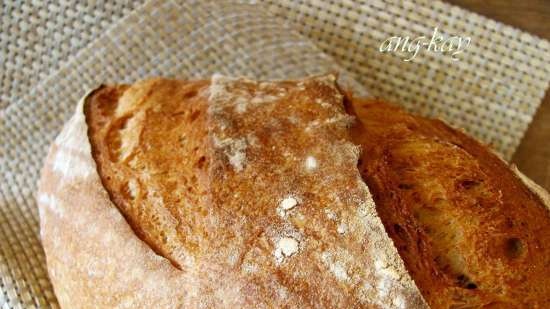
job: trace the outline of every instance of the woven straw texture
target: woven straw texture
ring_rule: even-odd
[[[548,42],[479,16],[439,2],[421,1],[414,3],[374,0],[367,3],[344,1],[268,1],[256,4],[181,0],[170,2],[155,0],[127,3],[120,1],[82,5],[72,0],[56,3],[34,1],[25,4],[7,0],[2,2],[2,27],[0,35],[2,67],[0,115],[0,308],[58,308],[47,274],[44,256],[39,242],[38,219],[34,197],[41,164],[49,145],[86,90],[101,83],[127,82],[158,75],[186,78],[207,77],[215,72],[268,79],[297,77],[331,71],[339,72],[343,83],[363,95],[368,93],[401,103],[408,108],[426,115],[439,115],[453,124],[464,128],[509,157],[518,144],[538,105],[550,78],[550,46]],[[448,33],[472,37],[472,44],[459,61],[453,62],[448,56],[424,53],[412,62],[403,62],[400,55],[379,53],[378,45],[392,35],[430,35],[436,25]]]

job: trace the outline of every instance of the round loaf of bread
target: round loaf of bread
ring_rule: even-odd
[[[45,163],[37,197],[40,211],[41,235],[47,259],[49,275],[62,308],[503,308],[544,308],[550,306],[550,218],[548,193],[522,176],[480,143],[438,121],[413,116],[380,101],[354,99],[339,88],[333,74],[292,81],[263,82],[218,76],[208,81],[148,80],[129,85],[101,86],[85,96],[52,146]]]

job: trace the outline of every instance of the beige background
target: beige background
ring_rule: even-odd
[[[511,25],[539,36],[546,39],[550,39],[550,1],[546,0],[487,0],[483,1],[475,0],[446,0],[446,1]],[[538,111],[518,148],[513,156],[512,160],[523,172],[548,190],[550,190],[550,92],[547,90],[544,98]]]

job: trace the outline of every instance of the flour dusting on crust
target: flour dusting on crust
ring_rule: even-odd
[[[351,142],[349,128],[355,119],[344,111],[342,95],[336,86],[334,76],[328,75],[298,81],[258,82],[243,78],[231,78],[217,75],[212,78],[209,100],[209,133],[213,141],[214,157],[210,173],[213,191],[213,199],[218,207],[232,216],[231,235],[238,235],[239,242],[221,232],[225,245],[243,246],[246,253],[241,268],[243,274],[257,280],[271,280],[275,273],[284,274],[286,283],[272,283],[291,297],[301,280],[307,280],[310,291],[317,297],[301,300],[305,304],[327,307],[376,306],[383,308],[401,308],[407,305],[417,308],[425,308],[425,303],[406,270],[375,211],[373,200],[357,169],[360,148]],[[264,275],[257,273],[260,268]]]

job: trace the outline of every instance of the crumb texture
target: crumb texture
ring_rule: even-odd
[[[413,116],[394,106],[378,101],[354,100],[352,108],[360,120],[353,129],[353,140],[364,147],[359,168],[373,195],[378,213],[414,280],[432,308],[545,308],[550,306],[550,213],[541,200],[529,190],[508,166],[487,148],[471,138],[439,121]]]

